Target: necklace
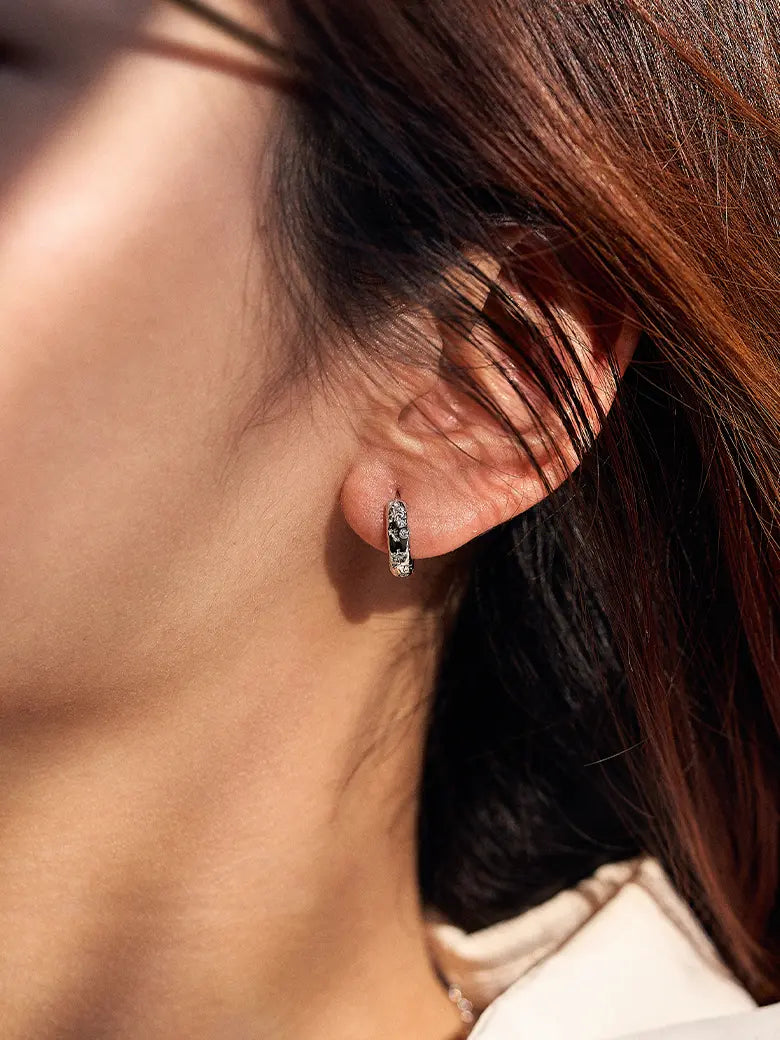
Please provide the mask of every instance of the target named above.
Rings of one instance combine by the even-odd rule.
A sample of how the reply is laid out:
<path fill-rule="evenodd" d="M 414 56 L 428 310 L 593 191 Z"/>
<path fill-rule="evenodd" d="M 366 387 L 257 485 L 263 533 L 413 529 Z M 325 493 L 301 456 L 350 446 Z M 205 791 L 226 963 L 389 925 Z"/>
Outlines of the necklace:
<path fill-rule="evenodd" d="M 466 1027 L 458 1040 L 469 1036 L 478 1016 L 474 1013 L 474 1004 L 464 994 L 460 984 L 447 978 L 435 957 L 431 962 L 436 975 L 447 991 L 448 997 L 456 1006 L 460 1014 L 461 1020 Z"/>
<path fill-rule="evenodd" d="M 461 1036 L 466 1037 L 469 1035 L 476 1020 L 476 1016 L 474 1012 L 473 1003 L 464 995 L 460 985 L 449 981 L 440 969 L 438 965 L 434 965 L 437 976 L 447 990 L 449 999 L 456 1005 L 460 1014 L 461 1020 L 467 1027 Z"/>
<path fill-rule="evenodd" d="M 461 989 L 457 984 L 452 983 L 447 986 L 448 995 L 450 999 L 457 1007 L 460 1013 L 461 1021 L 468 1026 L 463 1035 L 468 1036 L 475 1022 L 475 1018 L 472 1002 L 465 997 Z"/>

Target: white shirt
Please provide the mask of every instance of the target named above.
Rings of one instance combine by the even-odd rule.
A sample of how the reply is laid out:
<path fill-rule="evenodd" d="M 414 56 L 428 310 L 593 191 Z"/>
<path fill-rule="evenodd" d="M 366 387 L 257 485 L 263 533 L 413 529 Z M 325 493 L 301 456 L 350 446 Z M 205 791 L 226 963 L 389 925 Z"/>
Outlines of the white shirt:
<path fill-rule="evenodd" d="M 645 857 L 601 867 L 595 874 L 539 906 L 510 919 L 469 934 L 429 910 L 426 924 L 431 954 L 448 980 L 459 984 L 480 1015 L 469 1040 L 780 1040 L 780 1003 L 761 1010 L 725 966 L 708 938 L 655 859 Z"/>

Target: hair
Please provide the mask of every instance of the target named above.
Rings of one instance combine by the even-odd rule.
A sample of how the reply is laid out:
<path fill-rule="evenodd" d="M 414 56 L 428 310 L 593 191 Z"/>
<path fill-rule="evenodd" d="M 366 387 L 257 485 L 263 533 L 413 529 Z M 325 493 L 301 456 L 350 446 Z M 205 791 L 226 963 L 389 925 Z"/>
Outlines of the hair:
<path fill-rule="evenodd" d="M 402 326 L 407 308 L 425 306 L 463 335 L 482 324 L 498 335 L 521 378 L 506 376 L 530 410 L 540 394 L 577 449 L 580 465 L 543 503 L 479 537 L 457 581 L 430 716 L 419 813 L 419 872 L 423 899 L 469 931 L 534 905 L 611 859 L 646 852 L 658 856 L 736 973 L 760 1003 L 780 998 L 780 666 L 777 657 L 780 251 L 780 15 L 776 4 L 754 0 L 506 0 L 288 0 L 272 9 L 300 84 L 288 97 L 273 160 L 274 220 L 281 277 L 297 319 L 296 370 L 327 372 L 342 352 L 390 374 L 399 361 L 420 360 Z M 635 356 L 596 437 L 585 406 L 576 349 L 534 279 L 532 261 L 513 275 L 554 331 L 546 338 L 497 278 L 485 280 L 501 321 L 465 300 L 452 271 L 475 277 L 474 248 L 511 264 L 499 232 L 505 225 L 529 229 L 565 271 L 567 245 L 576 247 L 605 286 L 617 287 L 636 309 L 643 330 Z M 479 390 L 467 368 L 450 367 L 445 375 L 508 424 L 508 417 Z M 537 425 L 555 437 L 537 404 Z M 533 448 L 512 430 L 532 463 Z M 595 304 L 609 299 L 589 285 Z"/>

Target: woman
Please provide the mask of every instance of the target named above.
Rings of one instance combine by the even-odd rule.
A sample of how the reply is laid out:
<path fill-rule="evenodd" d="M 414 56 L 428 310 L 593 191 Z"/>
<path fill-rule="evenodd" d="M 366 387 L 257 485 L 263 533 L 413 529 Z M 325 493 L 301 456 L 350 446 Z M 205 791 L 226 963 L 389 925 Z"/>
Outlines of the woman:
<path fill-rule="evenodd" d="M 4 134 L 0 223 L 2 652 L 1 984 L 4 1038 L 306 1038 L 601 1037 L 732 1012 L 755 1033 L 779 997 L 777 548 L 779 219 L 777 7 L 762 1 L 420 0 L 214 0 L 213 4 L 135 0 L 2 4 Z M 527 963 L 566 967 L 576 933 L 598 935 L 533 1012 L 504 924 L 531 943 Z M 596 1023 L 597 1008 L 617 1008 L 623 981 L 605 967 L 639 951 L 644 958 L 624 1014 Z M 653 948 L 662 903 L 687 923 Z M 669 966 L 683 998 L 666 1006 L 658 981 Z M 616 901 L 641 881 L 653 904 Z M 477 947 L 500 938 L 492 970 Z M 549 949 L 534 947 L 541 913 Z M 622 904 L 610 937 L 598 928 Z M 511 991 L 511 1018 L 497 1014 Z"/>

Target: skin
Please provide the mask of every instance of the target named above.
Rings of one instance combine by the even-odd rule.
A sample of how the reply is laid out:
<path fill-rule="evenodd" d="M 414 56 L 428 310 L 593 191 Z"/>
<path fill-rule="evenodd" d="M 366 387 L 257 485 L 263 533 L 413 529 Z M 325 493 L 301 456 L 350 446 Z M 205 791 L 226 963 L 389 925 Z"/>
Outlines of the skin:
<path fill-rule="evenodd" d="M 269 388 L 291 337 L 282 334 L 264 231 L 264 180 L 280 94 L 262 75 L 253 82 L 219 67 L 221 59 L 264 62 L 177 9 L 161 4 L 50 0 L 70 29 L 46 41 L 51 48 L 71 46 L 60 72 L 2 81 L 5 126 L 0 164 L 0 753 L 0 988 L 4 1038 L 170 1037 L 368 1040 L 398 1036 L 452 1040 L 459 1020 L 427 957 L 415 865 L 415 800 L 440 627 L 439 578 L 476 534 L 532 505 L 544 492 L 497 428 L 411 365 L 385 394 L 358 373 L 345 373 L 341 400 L 314 384 L 273 396 Z M 389 575 L 382 510 L 398 486 L 408 505 L 417 570 L 408 582 Z M 191 48 L 191 61 L 148 43 L 111 48 L 93 23 L 97 11 L 106 27 Z M 219 6 L 273 37 L 256 4 L 236 0 Z M 413 319 L 440 349 L 469 354 L 421 314 Z M 19 5 L 1 0 L 0 28 L 20 30 Z M 614 333 L 625 366 L 637 333 L 623 324 Z"/>

